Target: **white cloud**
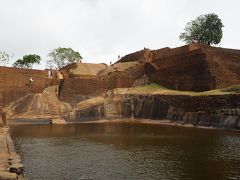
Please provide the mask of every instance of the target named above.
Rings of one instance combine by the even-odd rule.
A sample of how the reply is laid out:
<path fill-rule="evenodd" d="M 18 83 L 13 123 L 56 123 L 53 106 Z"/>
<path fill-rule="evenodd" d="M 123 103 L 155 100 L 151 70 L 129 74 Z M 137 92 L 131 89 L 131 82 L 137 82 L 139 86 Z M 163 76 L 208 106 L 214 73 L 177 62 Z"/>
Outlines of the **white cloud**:
<path fill-rule="evenodd" d="M 28 53 L 35 53 L 40 55 L 45 59 L 50 50 L 59 46 L 66 47 L 71 47 L 75 50 L 79 51 L 87 62 L 103 62 L 108 63 L 110 60 L 114 62 L 117 58 L 118 54 L 123 55 L 147 47 L 154 49 L 160 48 L 168 46 L 173 47 L 179 46 L 183 44 L 178 38 L 179 34 L 183 29 L 186 23 L 199 15 L 212 12 L 218 14 L 224 23 L 224 36 L 221 45 L 232 48 L 238 48 L 240 26 L 237 22 L 237 17 L 240 17 L 240 11 L 237 9 L 240 5 L 239 0 L 231 0 L 231 2 L 224 0 L 210 0 L 212 1 L 203 0 L 199 1 L 191 0 L 94 0 L 0 0 L 0 20 L 1 24 L 0 33 L 0 51 L 5 51 L 9 53 L 14 53 L 14 60 Z M 43 64 L 40 68 L 45 68 Z"/>

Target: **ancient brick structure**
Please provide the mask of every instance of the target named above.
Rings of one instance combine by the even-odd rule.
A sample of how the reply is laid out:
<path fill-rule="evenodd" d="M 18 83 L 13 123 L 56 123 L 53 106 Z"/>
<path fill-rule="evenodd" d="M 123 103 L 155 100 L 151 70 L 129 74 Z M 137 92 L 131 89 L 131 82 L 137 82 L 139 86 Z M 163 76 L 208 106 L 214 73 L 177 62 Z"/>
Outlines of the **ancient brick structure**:
<path fill-rule="evenodd" d="M 240 50 L 229 49 L 213 47 L 205 45 L 195 43 L 188 45 L 172 49 L 168 48 L 161 49 L 152 51 L 152 61 L 146 61 L 146 57 L 151 53 L 146 54 L 146 50 L 142 50 L 125 56 L 116 63 L 119 63 L 137 61 L 141 62 L 144 67 L 142 74 L 147 74 L 148 78 L 151 83 L 155 83 L 172 89 L 192 91 L 204 91 L 219 88 L 221 88 L 240 83 Z"/>
<path fill-rule="evenodd" d="M 25 69 L 18 68 L 0 67 L 0 93 L 2 96 L 1 103 L 3 104 L 7 104 L 29 93 L 40 93 L 48 86 L 52 83 L 52 79 L 49 79 L 47 76 L 48 71 L 39 70 Z M 30 86 L 29 82 L 29 78 L 31 75 L 33 79 L 33 82 Z"/>
<path fill-rule="evenodd" d="M 193 91 L 204 91 L 231 86 L 232 85 L 240 84 L 240 51 L 228 49 L 212 47 L 199 44 L 192 44 L 172 49 L 168 48 L 153 50 L 145 49 L 125 56 L 113 65 L 99 64 L 77 63 L 69 65 L 59 71 L 51 78 L 48 77 L 48 71 L 42 70 L 21 69 L 17 68 L 0 67 L 0 111 L 6 106 L 12 108 L 11 114 L 25 112 L 31 110 L 28 114 L 32 115 L 34 112 L 38 115 L 50 112 L 49 108 L 55 110 L 60 107 L 59 111 L 53 112 L 60 115 L 60 111 L 69 112 L 76 107 L 79 102 L 98 96 L 104 97 L 107 91 L 117 88 L 126 88 L 134 86 L 139 86 L 154 83 L 171 89 Z M 103 113 L 102 109 L 110 110 L 111 102 L 105 108 L 103 104 L 94 106 L 94 111 L 85 109 L 83 115 L 92 114 L 93 117 Z M 50 86 L 49 90 L 57 88 L 57 92 L 48 91 L 48 95 L 55 94 L 53 103 L 46 103 L 44 97 L 43 91 Z M 29 85 L 29 75 L 34 79 L 33 83 Z M 183 102 L 182 97 L 178 96 L 175 101 Z M 179 109 L 184 108 L 183 105 L 175 105 Z M 163 117 L 165 105 L 163 105 L 161 111 Z M 48 96 L 49 101 L 53 101 L 53 96 Z M 63 101 L 56 107 L 53 106 L 59 103 L 58 100 Z M 10 102 L 15 102 L 16 104 L 9 106 Z M 126 103 L 126 112 L 130 108 Z M 147 103 L 153 102 L 148 98 Z M 100 107 L 101 111 L 95 113 Z M 171 99 L 168 99 L 168 103 L 171 103 Z M 219 104 L 217 100 L 213 102 Z M 115 112 L 112 114 L 117 114 L 120 112 Z M 196 102 L 202 102 L 201 99 Z M 114 99 L 118 102 L 121 101 Z"/>

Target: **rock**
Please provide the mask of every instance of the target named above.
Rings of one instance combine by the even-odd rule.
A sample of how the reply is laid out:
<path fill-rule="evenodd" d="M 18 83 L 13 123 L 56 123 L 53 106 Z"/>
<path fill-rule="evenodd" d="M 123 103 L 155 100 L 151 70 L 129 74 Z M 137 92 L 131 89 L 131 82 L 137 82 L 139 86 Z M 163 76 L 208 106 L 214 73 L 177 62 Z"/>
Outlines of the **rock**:
<path fill-rule="evenodd" d="M 9 164 L 10 162 L 10 165 L 14 164 L 21 163 L 21 159 L 19 158 L 15 158 L 17 159 L 10 160 Z"/>
<path fill-rule="evenodd" d="M 19 155 L 15 153 L 11 153 L 11 154 L 8 158 L 8 160 L 20 159 L 20 156 Z"/>
<path fill-rule="evenodd" d="M 18 175 L 22 174 L 24 170 L 24 168 L 22 164 L 20 163 L 15 163 L 17 164 L 12 164 L 10 167 L 10 172 L 15 173 Z"/>
<path fill-rule="evenodd" d="M 66 124 L 66 121 L 64 119 L 60 118 L 56 118 L 51 120 L 51 124 Z"/>
<path fill-rule="evenodd" d="M 17 174 L 4 171 L 0 171 L 0 180 L 16 180 L 17 178 Z"/>
<path fill-rule="evenodd" d="M 105 111 L 105 117 L 109 119 L 109 112 L 115 112 L 115 116 L 126 118 L 132 117 L 137 118 L 155 119 L 157 120 L 168 119 L 181 124 L 191 124 L 195 126 L 216 127 L 220 128 L 239 129 L 240 123 L 240 116 L 238 113 L 240 109 L 239 103 L 240 95 L 237 94 L 233 95 L 194 96 L 180 95 L 152 95 L 138 94 L 128 95 L 114 94 L 108 99 L 108 104 L 104 103 Z M 118 97 L 117 101 L 113 100 Z"/>

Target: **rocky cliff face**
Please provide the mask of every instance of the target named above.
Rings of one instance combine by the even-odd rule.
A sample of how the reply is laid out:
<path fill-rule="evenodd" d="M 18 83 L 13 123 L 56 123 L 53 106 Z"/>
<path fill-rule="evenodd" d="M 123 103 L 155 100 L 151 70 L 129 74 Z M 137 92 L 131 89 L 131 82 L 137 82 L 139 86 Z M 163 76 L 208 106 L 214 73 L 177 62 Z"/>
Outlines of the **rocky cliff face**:
<path fill-rule="evenodd" d="M 196 97 L 192 96 L 174 96 L 152 95 L 121 95 L 121 101 L 116 102 L 121 104 L 121 117 L 126 117 L 154 119 L 157 120 L 168 119 L 178 123 L 187 124 L 191 124 L 197 126 L 209 126 L 225 128 L 240 129 L 240 95 L 228 95 L 220 96 L 216 95 L 212 96 L 200 96 Z"/>
<path fill-rule="evenodd" d="M 45 92 L 37 94 L 28 94 L 11 103 L 6 107 L 5 106 L 5 111 L 7 114 L 8 119 L 23 118 L 32 119 L 43 118 L 50 119 L 56 116 L 58 117 L 63 115 L 61 114 L 67 114 L 72 111 L 72 109 L 71 105 L 60 101 L 55 97 L 48 91 L 49 92 Z"/>
<path fill-rule="evenodd" d="M 89 106 L 83 110 L 76 111 L 75 116 L 75 120 L 80 121 L 85 120 L 87 116 L 91 120 L 102 118 L 112 119 L 123 118 L 145 119 L 160 120 L 170 120 L 174 123 L 187 124 L 191 124 L 195 126 L 216 127 L 221 128 L 240 129 L 240 95 L 217 95 L 207 96 L 165 95 L 141 95 L 121 94 L 117 94 L 113 91 L 109 91 L 108 95 L 105 99 L 103 104 L 93 105 L 95 106 Z"/>
<path fill-rule="evenodd" d="M 174 123 L 185 124 L 190 124 L 197 126 L 213 127 L 235 129 L 240 129 L 240 94 L 208 95 L 191 96 L 189 95 L 176 95 L 146 94 L 138 94 L 118 93 L 117 89 L 109 91 L 104 96 L 100 96 L 82 101 L 74 105 L 73 109 L 70 104 L 61 102 L 59 101 L 54 93 L 50 94 L 45 92 L 42 94 L 30 94 L 11 104 L 8 108 L 8 116 L 16 118 L 37 118 L 41 117 L 50 118 L 54 115 L 63 116 L 66 121 L 85 121 L 103 119 L 119 119 L 124 118 L 162 120 L 170 120 Z M 54 98 L 48 98 L 51 94 Z M 50 99 L 51 102 L 47 102 Z"/>

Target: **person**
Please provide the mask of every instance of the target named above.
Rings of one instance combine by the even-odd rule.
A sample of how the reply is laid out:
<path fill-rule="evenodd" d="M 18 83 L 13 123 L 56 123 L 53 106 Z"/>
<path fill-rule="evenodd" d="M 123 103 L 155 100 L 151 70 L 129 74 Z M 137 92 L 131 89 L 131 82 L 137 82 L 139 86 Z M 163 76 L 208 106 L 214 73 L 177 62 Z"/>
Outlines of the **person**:
<path fill-rule="evenodd" d="M 110 65 L 111 67 L 112 63 L 110 60 Z"/>
<path fill-rule="evenodd" d="M 193 43 L 197 43 L 199 42 L 195 39 L 193 39 L 192 41 Z"/>
<path fill-rule="evenodd" d="M 118 59 L 120 59 L 120 55 L 118 55 Z"/>
<path fill-rule="evenodd" d="M 31 75 L 29 78 L 29 84 L 31 85 L 33 83 L 33 79 Z"/>
<path fill-rule="evenodd" d="M 3 126 L 6 126 L 6 121 L 7 123 L 6 118 L 6 112 L 3 111 L 5 110 L 1 110 L 0 113 L 2 121 Z"/>
<path fill-rule="evenodd" d="M 52 73 L 49 69 L 48 71 L 48 77 L 49 79 L 52 75 Z"/>

